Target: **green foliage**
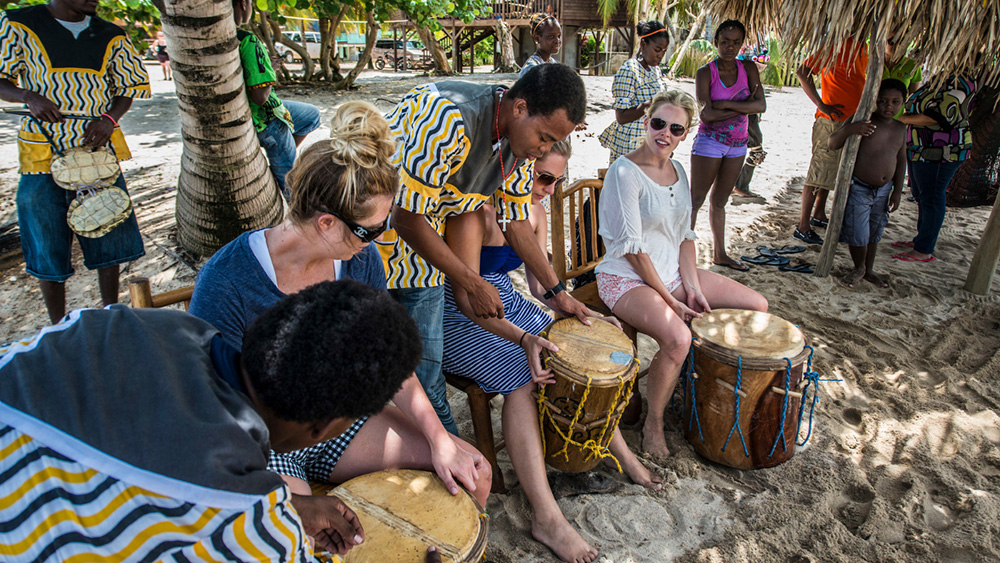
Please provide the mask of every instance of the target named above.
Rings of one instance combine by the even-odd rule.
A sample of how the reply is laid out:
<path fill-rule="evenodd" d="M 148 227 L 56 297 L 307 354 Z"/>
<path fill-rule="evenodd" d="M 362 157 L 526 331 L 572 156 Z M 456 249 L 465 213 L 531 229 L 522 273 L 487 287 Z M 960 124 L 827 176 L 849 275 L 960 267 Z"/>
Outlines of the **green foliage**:
<path fill-rule="evenodd" d="M 605 45 L 603 41 L 598 45 L 595 37 L 591 36 L 586 41 L 581 50 L 580 55 L 581 59 L 580 64 L 583 66 L 589 66 L 597 63 L 594 59 L 594 54 L 602 51 L 605 49 Z"/>
<path fill-rule="evenodd" d="M 274 19 L 280 23 L 284 23 L 284 17 L 292 9 L 299 11 L 310 10 L 318 17 L 334 17 L 344 10 L 354 10 L 358 13 L 374 12 L 376 21 L 386 21 L 391 19 L 393 11 L 398 9 L 405 12 L 419 25 L 435 30 L 441 29 L 436 18 L 447 17 L 455 17 L 467 23 L 478 17 L 490 14 L 490 0 L 254 0 L 258 10 L 271 12 Z"/>
<path fill-rule="evenodd" d="M 474 48 L 475 64 L 478 65 L 492 65 L 494 61 L 495 41 L 494 36 L 490 36 L 476 44 Z"/>
<path fill-rule="evenodd" d="M 804 57 L 800 49 L 789 49 L 778 39 L 771 37 L 768 42 L 770 61 L 761 76 L 762 83 L 778 87 L 795 86 L 799 84 L 795 72 Z"/>
<path fill-rule="evenodd" d="M 717 51 L 710 41 L 703 40 L 693 40 L 683 58 L 677 72 L 678 76 L 694 77 L 698 68 L 710 62 L 717 57 Z M 668 66 L 672 66 L 677 54 L 672 57 Z"/>

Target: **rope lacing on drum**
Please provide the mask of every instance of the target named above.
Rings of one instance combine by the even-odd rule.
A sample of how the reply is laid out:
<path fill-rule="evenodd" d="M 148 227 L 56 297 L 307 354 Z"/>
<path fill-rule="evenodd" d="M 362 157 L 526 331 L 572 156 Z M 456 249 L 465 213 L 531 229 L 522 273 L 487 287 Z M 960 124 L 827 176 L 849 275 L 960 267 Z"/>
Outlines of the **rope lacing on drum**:
<path fill-rule="evenodd" d="M 805 385 L 802 390 L 802 400 L 801 398 L 796 433 L 796 439 L 800 435 L 800 431 L 805 407 L 806 399 L 810 386 L 813 388 L 813 397 L 810 406 L 808 433 L 802 442 L 795 441 L 797 445 L 802 446 L 806 444 L 811 436 L 813 425 L 813 419 L 815 408 L 818 402 L 819 382 L 840 382 L 844 380 L 840 379 L 822 379 L 817 372 L 813 371 L 812 367 L 812 363 L 814 351 L 813 347 L 806 345 L 805 348 L 809 349 L 809 354 L 805 370 L 803 374 Z"/>
<path fill-rule="evenodd" d="M 688 360 L 688 368 L 685 377 L 685 385 L 690 385 L 691 405 L 691 413 L 689 416 L 688 431 L 690 431 L 693 423 L 697 423 L 699 438 L 704 442 L 700 420 L 697 411 L 696 404 L 695 386 L 696 376 L 694 372 L 694 342 L 697 337 L 692 337 L 692 344 L 689 349 Z M 684 393 L 684 409 L 682 413 L 687 410 L 687 393 Z"/>
<path fill-rule="evenodd" d="M 730 430 L 726 440 L 721 449 L 724 453 L 734 431 L 738 433 L 744 450 L 745 456 L 749 458 L 749 454 L 742 431 L 739 425 L 740 400 L 742 367 L 742 358 L 737 356 L 737 363 L 736 384 L 734 390 L 735 403 L 734 414 L 734 423 Z"/>
<path fill-rule="evenodd" d="M 788 357 L 784 358 L 786 364 L 786 368 L 784 390 L 784 395 L 782 403 L 781 415 L 779 425 L 779 430 L 768 456 L 771 458 L 780 439 L 783 447 L 783 451 L 787 451 L 787 440 L 785 436 L 785 424 L 790 392 L 792 363 Z"/>

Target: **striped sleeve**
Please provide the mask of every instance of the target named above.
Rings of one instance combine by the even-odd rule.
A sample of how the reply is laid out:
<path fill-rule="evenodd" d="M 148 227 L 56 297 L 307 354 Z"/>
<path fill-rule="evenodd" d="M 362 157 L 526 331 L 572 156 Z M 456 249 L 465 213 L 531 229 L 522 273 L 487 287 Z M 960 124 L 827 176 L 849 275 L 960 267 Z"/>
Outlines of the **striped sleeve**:
<path fill-rule="evenodd" d="M 16 85 L 24 69 L 23 41 L 19 36 L 17 29 L 10 23 L 5 12 L 0 12 L 0 78 L 8 80 Z"/>
<path fill-rule="evenodd" d="M 140 57 L 125 35 L 114 38 L 110 58 L 108 62 L 106 78 L 111 88 L 112 97 L 125 97 L 143 99 L 151 98 L 149 79 L 144 65 Z"/>
<path fill-rule="evenodd" d="M 457 172 L 464 162 L 470 146 L 465 134 L 464 121 L 459 109 L 450 101 L 431 90 L 427 89 L 407 97 L 390 117 L 390 127 L 399 132 L 394 135 L 398 140 L 397 156 L 400 167 L 401 187 L 396 203 L 411 212 L 425 215 L 439 204 L 441 190 L 450 176 Z"/>
<path fill-rule="evenodd" d="M 612 93 L 614 98 L 613 105 L 613 109 L 630 109 L 638 106 L 639 104 L 636 100 L 636 94 L 639 86 L 637 74 L 635 71 L 634 59 L 630 59 L 621 66 L 614 79 L 612 86 Z"/>
<path fill-rule="evenodd" d="M 531 200 L 531 190 L 533 175 L 534 159 L 529 159 L 522 162 L 505 181 L 502 190 L 498 190 L 493 194 L 491 202 L 495 209 L 503 211 L 502 215 L 513 220 L 527 220 L 530 214 Z"/>

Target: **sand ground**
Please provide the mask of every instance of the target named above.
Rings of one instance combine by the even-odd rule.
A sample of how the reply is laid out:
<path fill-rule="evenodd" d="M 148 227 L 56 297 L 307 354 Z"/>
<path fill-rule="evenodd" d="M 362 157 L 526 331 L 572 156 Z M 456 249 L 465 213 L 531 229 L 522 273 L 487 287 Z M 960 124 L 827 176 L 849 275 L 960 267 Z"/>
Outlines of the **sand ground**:
<path fill-rule="evenodd" d="M 836 280 L 851 267 L 845 247 L 838 254 L 832 277 L 820 278 L 759 266 L 746 273 L 715 269 L 762 292 L 769 300 L 772 312 L 800 326 L 816 346 L 815 367 L 825 377 L 843 381 L 823 383 L 810 441 L 788 462 L 773 469 L 750 471 L 729 469 L 704 460 L 684 441 L 677 418 L 668 415 L 667 436 L 672 458 L 643 461 L 669 481 L 663 492 L 651 493 L 616 474 L 612 493 L 576 494 L 579 481 L 553 472 L 550 477 L 565 514 L 600 551 L 602 562 L 857 561 L 1000 561 L 1000 310 L 1000 292 L 976 297 L 961 288 L 989 209 L 949 209 L 934 264 L 913 264 L 890 260 L 890 241 L 909 238 L 915 230 L 916 204 L 905 202 L 890 220 L 876 265 L 891 281 L 888 290 L 864 283 L 851 290 Z M 154 98 L 137 102 L 122 123 L 136 158 L 123 165 L 146 243 L 146 256 L 132 264 L 123 276 L 147 275 L 157 292 L 192 283 L 202 261 L 183 254 L 175 242 L 173 203 L 181 151 L 181 134 L 172 82 L 164 82 L 151 64 Z M 765 199 L 729 206 L 728 242 L 731 255 L 754 254 L 756 245 L 780 246 L 795 243 L 791 236 L 808 159 L 813 107 L 799 89 L 768 90 L 768 112 L 762 122 L 767 159 L 758 169 L 752 188 Z M 530 539 L 530 508 L 503 451 L 499 459 L 511 492 L 490 498 L 491 534 L 487 558 L 502 563 L 556 560 L 546 548 Z M 36 284 L 17 257 L 0 266 L 0 342 L 28 335 L 45 325 L 46 317 Z M 355 92 L 336 92 L 299 88 L 282 89 L 281 96 L 316 103 L 328 119 L 336 105 L 354 97 L 370 100 L 386 110 L 410 88 L 427 80 L 414 74 L 364 73 Z M 613 117 L 609 77 L 587 77 L 590 131 L 574 134 L 573 179 L 593 177 L 608 161 L 596 138 Z M 15 122 L 0 130 L 0 226 L 13 220 L 16 182 Z M 76 256 L 77 272 L 68 285 L 70 308 L 100 305 L 95 274 L 86 272 Z M 708 220 L 702 217 L 699 227 L 699 264 L 710 267 Z M 473 434 L 463 396 L 451 395 L 463 434 Z M 640 357 L 647 363 L 656 347 L 641 336 Z M 514 75 L 475 75 L 472 79 L 509 83 Z M 676 158 L 688 167 L 691 138 L 679 148 Z M 623 427 L 626 440 L 637 447 L 638 427 Z M 811 247 L 797 257 L 815 263 L 820 247 Z M 325 127 L 306 142 L 318 141 L 329 133 Z M 690 80 L 676 86 L 693 93 Z"/>

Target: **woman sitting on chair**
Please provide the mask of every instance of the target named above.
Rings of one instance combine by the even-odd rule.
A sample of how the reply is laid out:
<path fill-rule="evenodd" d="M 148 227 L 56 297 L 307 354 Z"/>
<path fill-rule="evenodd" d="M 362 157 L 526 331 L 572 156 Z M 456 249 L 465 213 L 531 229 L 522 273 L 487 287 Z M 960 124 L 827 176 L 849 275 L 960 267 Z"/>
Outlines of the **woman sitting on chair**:
<path fill-rule="evenodd" d="M 539 355 L 542 348 L 555 349 L 554 345 L 537 335 L 553 320 L 550 316 L 515 290 L 507 273 L 521 265 L 521 260 L 506 243 L 499 227 L 495 208 L 487 203 L 476 212 L 448 217 L 446 239 L 455 254 L 497 288 L 504 305 L 504 319 L 475 317 L 464 290 L 446 281 L 444 323 L 444 370 L 473 380 L 488 392 L 499 392 L 505 396 L 502 414 L 503 430 L 513 466 L 533 510 L 532 536 L 552 549 L 564 562 L 592 562 L 598 554 L 573 528 L 561 513 L 548 485 L 542 450 L 537 404 L 531 394 L 537 385 L 554 382 L 550 370 L 542 370 Z M 546 213 L 540 201 L 564 181 L 570 149 L 568 140 L 555 143 L 548 155 L 535 161 L 530 221 L 540 245 L 544 248 L 547 236 Z M 633 482 L 655 489 L 660 487 L 660 479 L 643 466 L 629 449 L 617 429 L 609 447 Z M 527 275 L 529 288 L 535 297 L 558 312 L 544 297 L 545 289 L 529 271 Z"/>
<path fill-rule="evenodd" d="M 395 147 L 389 138 L 387 122 L 372 104 L 354 101 L 341 105 L 331 123 L 331 141 L 314 143 L 301 154 L 287 177 L 291 194 L 290 211 L 282 223 L 272 228 L 245 233 L 218 251 L 199 272 L 189 312 L 212 323 L 229 343 L 240 346 L 246 327 L 278 300 L 319 282 L 350 278 L 383 290 L 387 284 L 380 255 L 370 242 L 385 230 L 399 181 L 392 159 Z M 339 483 L 356 476 L 384 469 L 407 468 L 435 470 L 455 495 L 459 491 L 454 479 L 463 483 L 484 507 L 492 484 L 490 466 L 475 448 L 444 430 L 415 375 L 409 377 L 393 398 L 393 404 L 370 418 L 357 420 L 348 431 L 336 438 L 313 447 L 286 454 L 271 453 L 269 469 L 283 475 L 295 494 L 310 495 L 309 480 Z M 359 346 L 366 336 L 358 334 Z"/>
<path fill-rule="evenodd" d="M 648 409 L 643 431 L 642 449 L 654 455 L 669 456 L 663 430 L 663 414 L 691 345 L 691 333 L 685 322 L 715 307 L 767 311 L 767 300 L 757 292 L 721 275 L 696 268 L 695 232 L 691 228 L 692 200 L 686 173 L 680 163 L 670 158 L 679 143 L 685 139 L 697 111 L 696 102 L 690 95 L 678 90 L 669 90 L 653 98 L 642 122 L 646 135 L 642 146 L 615 161 L 608 170 L 599 204 L 600 233 L 607 249 L 606 255 L 596 269 L 599 295 L 618 318 L 655 339 L 659 347 L 650 365 L 647 393 Z"/>

